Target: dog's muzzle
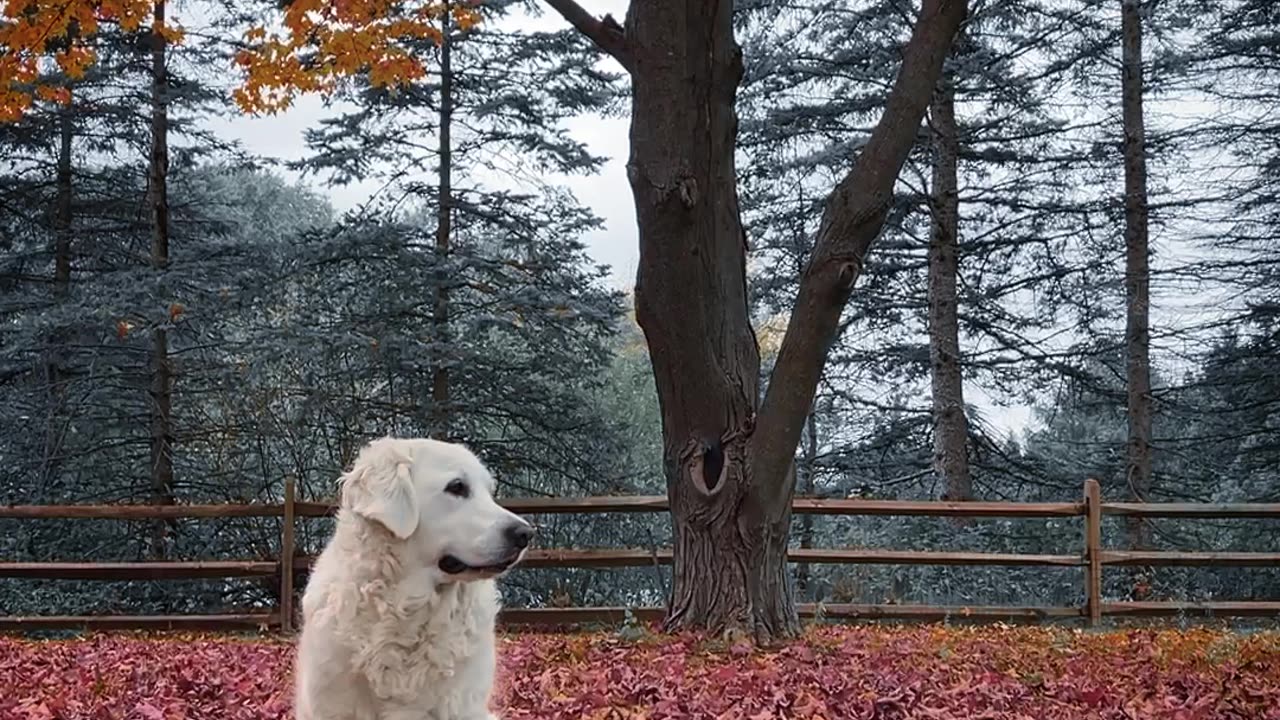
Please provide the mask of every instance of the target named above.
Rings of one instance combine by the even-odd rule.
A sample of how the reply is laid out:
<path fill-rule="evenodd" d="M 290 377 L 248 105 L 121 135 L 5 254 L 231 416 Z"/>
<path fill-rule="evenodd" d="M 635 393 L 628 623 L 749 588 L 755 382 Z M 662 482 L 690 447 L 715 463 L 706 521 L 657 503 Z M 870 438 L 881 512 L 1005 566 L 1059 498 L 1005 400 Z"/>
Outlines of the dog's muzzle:
<path fill-rule="evenodd" d="M 453 555 L 446 555 L 441 558 L 438 564 L 440 570 L 449 575 L 459 575 L 467 573 L 472 573 L 488 575 L 495 575 L 503 573 L 518 562 L 523 554 L 523 549 L 513 554 L 507 559 L 494 563 L 483 565 L 473 565 L 465 562 Z"/>
<path fill-rule="evenodd" d="M 446 554 L 438 562 L 439 569 L 449 575 L 460 575 L 466 573 L 474 573 L 486 575 L 497 575 L 503 573 L 522 559 L 535 533 L 534 527 L 522 520 L 518 520 L 504 529 L 503 534 L 507 549 L 506 555 L 496 561 L 482 565 L 473 565 L 452 554 Z"/>

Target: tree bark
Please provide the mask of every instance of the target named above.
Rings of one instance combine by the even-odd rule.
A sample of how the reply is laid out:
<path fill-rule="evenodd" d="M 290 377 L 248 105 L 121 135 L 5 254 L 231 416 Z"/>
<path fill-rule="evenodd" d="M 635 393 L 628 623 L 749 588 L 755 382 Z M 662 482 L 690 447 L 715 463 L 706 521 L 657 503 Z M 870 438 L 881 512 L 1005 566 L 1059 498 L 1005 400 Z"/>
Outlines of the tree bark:
<path fill-rule="evenodd" d="M 167 191 L 168 155 L 168 88 L 166 58 L 166 41 L 162 32 L 165 25 L 165 0 L 158 0 L 154 5 L 154 22 L 151 35 L 152 69 L 152 93 L 151 140 L 149 164 L 149 201 L 152 225 L 151 264 L 155 271 L 162 273 L 169 267 L 169 211 Z M 152 330 L 150 405 L 151 418 L 150 437 L 150 453 L 151 503 L 156 504 L 170 504 L 174 503 L 173 438 L 171 420 L 173 374 L 166 326 L 163 322 Z M 166 553 L 168 526 L 163 520 L 157 520 L 153 531 L 152 556 L 161 559 Z"/>
<path fill-rule="evenodd" d="M 929 325 L 934 455 L 932 468 L 944 487 L 943 500 L 963 501 L 972 499 L 972 483 L 968 459 L 968 428 L 965 410 L 960 356 L 957 289 L 959 244 L 958 235 L 959 200 L 957 171 L 958 133 L 955 115 L 954 85 L 949 75 L 944 73 L 931 106 L 931 127 L 934 149 L 931 208 L 932 220 L 928 261 Z"/>
<path fill-rule="evenodd" d="M 1125 274 L 1126 304 L 1127 406 L 1128 433 L 1126 475 L 1130 499 L 1137 502 L 1148 501 L 1153 479 L 1151 442 L 1152 432 L 1149 311 L 1149 247 L 1145 133 L 1143 113 L 1143 88 L 1141 10 L 1139 0 L 1122 0 L 1122 86 L 1124 145 L 1126 270 Z M 1127 523 L 1128 544 L 1138 550 L 1150 546 L 1149 524 L 1142 518 L 1128 518 Z"/>
<path fill-rule="evenodd" d="M 443 14 L 440 62 L 441 83 L 440 89 L 438 153 L 439 157 L 439 178 L 437 197 L 436 257 L 441 266 L 447 262 L 451 247 L 452 223 L 452 175 L 451 130 L 453 107 L 452 83 L 450 5 L 446 1 Z M 447 356 L 450 336 L 449 319 L 449 297 L 448 278 L 442 275 L 436 282 L 433 321 L 433 343 L 437 349 L 432 375 L 433 432 L 439 437 L 447 437 L 449 433 L 450 415 L 450 382 Z"/>
<path fill-rule="evenodd" d="M 696 0 L 630 3 L 624 29 L 610 18 L 595 20 L 572 0 L 545 0 L 579 30 L 628 69 L 633 83 L 628 175 L 636 207 L 640 244 L 635 313 L 650 349 L 663 423 L 664 459 L 674 532 L 674 586 L 665 627 L 747 634 L 763 645 L 798 633 L 799 626 L 786 559 L 795 479 L 794 456 L 826 357 L 867 248 L 878 235 L 891 202 L 894 183 L 912 145 L 955 32 L 966 14 L 964 0 L 926 0 L 882 118 L 849 174 L 832 193 L 767 394 L 761 405 L 758 392 L 759 350 L 747 313 L 746 244 L 739 213 L 734 155 L 737 126 L 735 99 L 744 66 L 733 32 L 733 2 Z"/>

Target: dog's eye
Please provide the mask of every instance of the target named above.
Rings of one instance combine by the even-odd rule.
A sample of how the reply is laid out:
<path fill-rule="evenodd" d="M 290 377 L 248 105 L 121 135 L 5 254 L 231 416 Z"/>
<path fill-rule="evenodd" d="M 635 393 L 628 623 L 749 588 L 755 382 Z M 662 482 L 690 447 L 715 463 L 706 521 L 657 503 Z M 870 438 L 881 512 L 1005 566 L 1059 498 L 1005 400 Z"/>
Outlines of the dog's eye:
<path fill-rule="evenodd" d="M 471 494 L 468 486 L 462 479 L 454 479 L 445 487 L 445 492 L 460 498 L 466 498 Z"/>

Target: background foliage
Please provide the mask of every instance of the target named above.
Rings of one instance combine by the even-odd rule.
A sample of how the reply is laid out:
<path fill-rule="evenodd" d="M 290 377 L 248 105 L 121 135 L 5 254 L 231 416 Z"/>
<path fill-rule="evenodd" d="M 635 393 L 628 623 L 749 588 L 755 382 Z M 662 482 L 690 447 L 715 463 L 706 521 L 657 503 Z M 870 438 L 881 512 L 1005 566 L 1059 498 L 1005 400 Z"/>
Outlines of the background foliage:
<path fill-rule="evenodd" d="M 143 502 L 150 496 L 150 337 L 166 329 L 175 371 L 172 420 L 175 499 L 184 502 L 276 501 L 289 474 L 307 498 L 325 498 L 361 443 L 378 435 L 439 433 L 430 379 L 440 367 L 451 376 L 448 435 L 465 440 L 496 470 L 503 495 L 661 494 L 659 415 L 644 344 L 623 295 L 584 251 L 583 234 L 601 222 L 555 179 L 602 166 L 565 125 L 572 117 L 613 112 L 628 89 L 575 33 L 523 30 L 524 3 L 493 1 L 476 28 L 455 29 L 451 74 L 451 247 L 438 249 L 443 83 L 437 67 L 398 93 L 365 76 L 338 88 L 342 111 L 308 129 L 309 157 L 292 168 L 331 183 L 376 179 L 385 190 L 347 214 L 208 129 L 233 103 L 215 68 L 235 50 L 216 34 L 191 34 L 169 52 L 171 265 L 160 271 L 148 264 L 148 56 L 137 29 L 113 28 L 94 37 L 98 62 L 73 81 L 71 105 L 38 101 L 20 122 L 0 129 L 0 503 Z M 959 310 L 975 498 L 997 500 L 1077 500 L 1085 476 L 1102 480 L 1104 498 L 1126 497 L 1118 13 L 1111 2 L 977 2 L 947 69 L 956 86 L 960 155 Z M 1280 121 L 1280 14 L 1267 0 L 1179 0 L 1146 6 L 1153 257 L 1156 500 L 1280 502 Z M 767 366 L 820 217 L 821 201 L 878 114 L 915 6 L 894 0 L 756 1 L 738 3 L 747 74 L 740 100 L 740 188 L 752 251 L 752 301 Z M 942 492 L 931 465 L 926 269 L 930 213 L 928 132 L 899 181 L 896 208 L 848 310 L 796 458 L 803 496 L 932 499 Z M 1080 575 L 1074 570 L 820 567 L 795 569 L 804 600 L 962 604 L 1079 604 Z M 977 521 L 960 527 L 943 520 L 796 518 L 795 545 L 1075 553 L 1081 544 L 1079 521 Z M 271 582 L 105 583 L 10 581 L 0 588 L 0 613 L 205 611 L 273 603 Z M 7 560 L 136 560 L 153 556 L 152 531 L 142 523 L 10 521 L 0 524 L 0 556 Z M 646 568 L 613 571 L 519 570 L 505 582 L 509 604 L 661 604 L 669 586 L 665 571 Z M 1205 568 L 1110 577 L 1109 597 L 1248 600 L 1280 598 L 1280 572 Z M 175 522 L 166 533 L 170 558 L 273 558 L 279 531 L 274 521 L 242 520 Z M 663 516 L 540 517 L 544 547 L 663 547 L 670 533 Z M 1280 535 L 1264 522 L 1159 522 L 1154 537 L 1162 549 L 1280 550 Z M 213 7 L 211 27 L 237 27 L 253 7 Z M 325 522 L 307 522 L 300 540 L 313 552 L 325 540 Z M 59 237 L 69 238 L 70 281 L 56 282 Z M 439 323 L 434 298 L 443 287 L 451 300 L 447 322 Z M 1106 542 L 1121 544 L 1123 528 L 1107 526 Z M 57 208 L 70 187 L 69 225 Z M 1024 424 L 1009 407 L 1033 408 Z"/>

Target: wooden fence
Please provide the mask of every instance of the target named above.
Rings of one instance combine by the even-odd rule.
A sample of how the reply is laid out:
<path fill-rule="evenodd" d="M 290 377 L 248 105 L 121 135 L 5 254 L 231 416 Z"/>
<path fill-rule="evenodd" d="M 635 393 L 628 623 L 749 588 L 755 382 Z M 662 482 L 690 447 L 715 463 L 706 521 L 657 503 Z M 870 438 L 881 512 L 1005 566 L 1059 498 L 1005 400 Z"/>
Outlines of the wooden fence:
<path fill-rule="evenodd" d="M 1084 518 L 1084 551 L 1080 554 L 1027 554 L 856 549 L 793 549 L 789 558 L 797 563 L 1080 567 L 1084 569 L 1084 606 L 940 606 L 885 604 L 851 604 L 801 605 L 800 614 L 834 619 L 977 620 L 1033 621 L 1074 618 L 1095 626 L 1103 617 L 1196 615 L 1232 617 L 1280 617 L 1280 601 L 1225 602 L 1106 602 L 1101 596 L 1103 568 L 1110 566 L 1177 566 L 1280 567 L 1280 553 L 1131 551 L 1108 550 L 1101 545 L 1101 522 L 1104 515 L 1156 518 L 1221 519 L 1225 518 L 1280 519 L 1280 504 L 1102 503 L 1097 481 L 1087 480 L 1081 502 L 1039 503 L 904 501 L 796 498 L 795 514 L 850 516 L 921 516 L 967 518 Z M 0 507 L 0 518 L 148 520 L 152 519 L 266 517 L 283 519 L 278 559 L 266 561 L 110 562 L 0 562 L 0 578 L 115 580 L 274 577 L 279 584 L 279 605 L 270 612 L 239 614 L 148 616 L 0 616 L 0 632 L 45 629 L 252 629 L 292 631 L 295 625 L 295 583 L 314 559 L 295 553 L 294 534 L 296 519 L 329 516 L 336 510 L 332 504 L 296 501 L 294 483 L 286 479 L 282 503 L 226 505 L 48 505 Z M 522 564 L 526 567 L 621 567 L 671 563 L 671 550 L 633 549 L 533 549 Z M 635 497 L 517 498 L 503 500 L 504 507 L 524 515 L 667 511 L 665 497 Z M 568 625 L 620 621 L 629 609 L 618 607 L 505 609 L 501 620 L 508 625 Z M 663 608 L 630 608 L 639 619 L 661 618 Z"/>

